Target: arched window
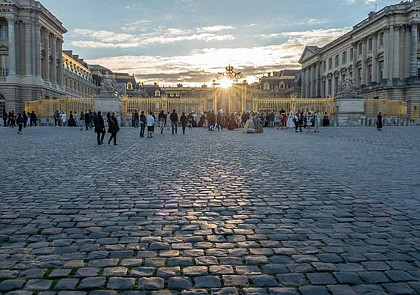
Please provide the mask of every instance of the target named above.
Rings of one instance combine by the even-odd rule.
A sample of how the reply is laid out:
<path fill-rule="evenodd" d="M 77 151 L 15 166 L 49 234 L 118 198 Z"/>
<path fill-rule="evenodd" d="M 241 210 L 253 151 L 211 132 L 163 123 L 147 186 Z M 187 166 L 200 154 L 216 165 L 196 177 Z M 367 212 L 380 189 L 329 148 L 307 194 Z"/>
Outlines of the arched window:
<path fill-rule="evenodd" d="M 129 90 L 133 90 L 133 84 L 130 82 L 128 82 L 126 86 L 126 89 Z"/>
<path fill-rule="evenodd" d="M 269 90 L 270 89 L 270 85 L 267 81 L 266 83 L 264 83 L 263 89 L 265 90 Z"/>

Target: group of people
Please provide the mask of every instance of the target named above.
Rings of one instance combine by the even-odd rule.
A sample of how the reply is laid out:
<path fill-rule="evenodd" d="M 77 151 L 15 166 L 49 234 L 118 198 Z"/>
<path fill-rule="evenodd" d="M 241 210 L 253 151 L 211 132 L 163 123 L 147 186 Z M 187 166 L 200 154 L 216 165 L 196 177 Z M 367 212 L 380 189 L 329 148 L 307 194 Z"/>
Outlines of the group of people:
<path fill-rule="evenodd" d="M 19 113 L 16 115 L 13 110 L 8 113 L 4 110 L 2 115 L 3 121 L 3 126 L 13 128 L 18 127 L 18 134 L 22 134 L 22 130 L 28 126 L 37 126 L 37 123 L 38 119 L 34 111 L 30 112 L 25 112 Z"/>

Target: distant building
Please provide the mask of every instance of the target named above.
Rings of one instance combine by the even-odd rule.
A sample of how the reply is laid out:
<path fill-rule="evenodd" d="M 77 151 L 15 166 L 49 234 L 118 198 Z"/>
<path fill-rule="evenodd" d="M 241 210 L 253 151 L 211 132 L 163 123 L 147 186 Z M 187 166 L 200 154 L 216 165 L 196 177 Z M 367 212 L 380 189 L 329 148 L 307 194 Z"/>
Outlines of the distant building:
<path fill-rule="evenodd" d="M 259 90 L 253 92 L 258 93 L 258 96 L 285 97 L 294 97 L 298 96 L 299 92 L 299 84 L 300 70 L 296 69 L 285 69 L 271 73 L 266 76 L 261 77 L 258 83 L 254 89 Z"/>
<path fill-rule="evenodd" d="M 90 67 L 83 59 L 79 59 L 79 55 L 73 55 L 73 52 L 69 50 L 64 50 L 63 53 L 64 82 L 65 90 L 65 97 L 88 97 L 97 95 L 99 90 L 99 86 L 95 82 Z"/>
<path fill-rule="evenodd" d="M 420 58 L 419 49 L 420 0 L 412 0 L 398 3 L 387 7 L 377 12 L 371 12 L 367 18 L 358 24 L 349 32 L 323 47 L 311 46 L 306 47 L 299 61 L 302 65 L 302 84 L 301 97 L 327 97 L 334 96 L 340 92 L 340 86 L 345 79 L 352 81 L 358 94 L 366 98 L 377 98 L 393 100 L 403 100 L 407 102 L 408 116 L 413 119 L 419 119 L 418 111 L 420 104 Z"/>
<path fill-rule="evenodd" d="M 139 86 L 136 81 L 134 75 L 130 75 L 127 73 L 114 73 L 116 82 L 117 91 L 119 95 L 124 95 L 130 97 L 137 96 L 140 94 L 139 90 Z"/>

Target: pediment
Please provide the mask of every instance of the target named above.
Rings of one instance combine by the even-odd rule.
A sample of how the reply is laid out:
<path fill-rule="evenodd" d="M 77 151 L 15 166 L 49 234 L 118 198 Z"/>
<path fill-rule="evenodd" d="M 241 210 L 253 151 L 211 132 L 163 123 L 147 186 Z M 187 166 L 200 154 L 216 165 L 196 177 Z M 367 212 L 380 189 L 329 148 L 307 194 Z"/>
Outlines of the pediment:
<path fill-rule="evenodd" d="M 309 59 L 316 55 L 319 48 L 320 47 L 314 46 L 306 46 L 299 60 L 299 62 L 301 65 L 304 61 Z"/>

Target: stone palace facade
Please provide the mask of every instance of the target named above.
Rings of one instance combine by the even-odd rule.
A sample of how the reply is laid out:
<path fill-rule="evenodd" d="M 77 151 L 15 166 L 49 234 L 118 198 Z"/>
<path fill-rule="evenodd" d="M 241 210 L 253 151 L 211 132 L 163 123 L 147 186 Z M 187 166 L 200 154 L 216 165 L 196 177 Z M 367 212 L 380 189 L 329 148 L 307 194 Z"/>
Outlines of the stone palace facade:
<path fill-rule="evenodd" d="M 3 111 L 23 111 L 26 101 L 38 98 L 83 97 L 92 96 L 98 93 L 99 87 L 94 82 L 88 65 L 81 59 L 70 51 L 63 51 L 63 35 L 67 32 L 60 21 L 45 8 L 40 2 L 33 0 L 0 0 L 0 117 Z"/>
<path fill-rule="evenodd" d="M 419 50 L 420 24 L 420 0 L 412 0 L 389 6 L 377 12 L 371 12 L 368 18 L 353 27 L 351 31 L 323 47 L 311 46 L 306 47 L 299 61 L 302 66 L 302 78 L 301 97 L 334 97 L 340 93 L 340 87 L 346 79 L 352 81 L 358 94 L 365 99 L 374 98 L 407 101 L 407 115 L 412 119 L 419 119 L 420 93 L 420 54 Z"/>

